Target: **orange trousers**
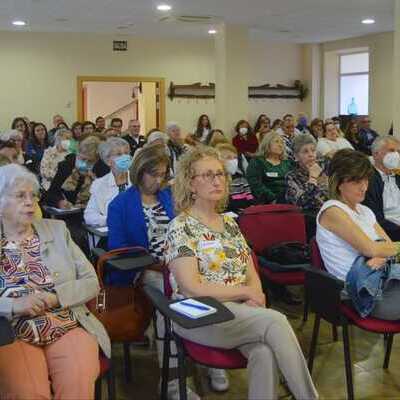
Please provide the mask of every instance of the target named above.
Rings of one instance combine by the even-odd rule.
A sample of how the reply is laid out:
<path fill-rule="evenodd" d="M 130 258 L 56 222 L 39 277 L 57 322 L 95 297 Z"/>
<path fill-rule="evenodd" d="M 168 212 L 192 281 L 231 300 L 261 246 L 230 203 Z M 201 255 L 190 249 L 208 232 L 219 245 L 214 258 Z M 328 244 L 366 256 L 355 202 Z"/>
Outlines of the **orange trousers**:
<path fill-rule="evenodd" d="M 0 400 L 47 400 L 51 399 L 64 400 L 90 400 L 94 398 L 94 385 L 99 373 L 99 366 L 98 345 L 95 337 L 81 328 L 75 328 L 67 333 L 53 344 L 40 347 L 17 340 L 12 344 L 0 347 Z"/>

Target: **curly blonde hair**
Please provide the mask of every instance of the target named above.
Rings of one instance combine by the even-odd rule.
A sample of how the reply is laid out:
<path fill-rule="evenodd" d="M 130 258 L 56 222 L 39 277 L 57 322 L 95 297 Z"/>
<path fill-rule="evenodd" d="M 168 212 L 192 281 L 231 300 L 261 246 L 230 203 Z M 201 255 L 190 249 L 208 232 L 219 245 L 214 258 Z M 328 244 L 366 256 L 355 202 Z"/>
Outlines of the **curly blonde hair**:
<path fill-rule="evenodd" d="M 175 209 L 177 214 L 187 210 L 195 203 L 190 187 L 190 183 L 195 173 L 193 166 L 196 162 L 205 158 L 212 158 L 220 162 L 223 169 L 226 175 L 225 186 L 225 193 L 222 199 L 217 204 L 216 211 L 221 212 L 225 210 L 229 195 L 229 190 L 230 178 L 220 157 L 218 152 L 213 148 L 200 145 L 183 154 L 179 160 L 176 176 L 173 185 L 173 193 L 175 204 Z"/>

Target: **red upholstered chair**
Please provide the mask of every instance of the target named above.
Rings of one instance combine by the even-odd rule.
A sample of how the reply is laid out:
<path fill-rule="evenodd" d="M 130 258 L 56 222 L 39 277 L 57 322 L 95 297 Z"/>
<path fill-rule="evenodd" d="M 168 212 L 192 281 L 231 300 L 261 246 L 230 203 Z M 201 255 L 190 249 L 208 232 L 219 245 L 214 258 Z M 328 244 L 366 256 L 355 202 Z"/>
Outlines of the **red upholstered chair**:
<path fill-rule="evenodd" d="M 115 381 L 113 371 L 111 360 L 109 359 L 100 352 L 99 358 L 100 366 L 100 371 L 99 376 L 95 384 L 95 400 L 102 400 L 102 378 L 106 378 L 107 382 L 108 396 L 108 400 L 115 400 L 116 396 Z"/>
<path fill-rule="evenodd" d="M 187 356 L 196 363 L 212 368 L 227 369 L 241 369 L 247 367 L 247 360 L 237 349 L 223 349 L 206 346 L 195 343 L 181 337 L 171 330 L 171 320 L 159 306 L 159 302 L 160 298 L 157 299 L 145 289 L 152 301 L 155 307 L 164 315 L 165 323 L 164 354 L 162 373 L 161 398 L 166 400 L 167 396 L 167 391 L 169 357 L 178 357 L 178 374 L 180 389 L 180 400 L 186 400 L 186 379 L 185 360 Z M 164 298 L 170 298 L 172 294 L 172 290 L 169 279 L 170 275 L 168 268 L 164 268 Z M 170 354 L 170 340 L 175 340 L 177 347 L 177 355 Z M 259 270 L 257 259 L 254 254 L 251 255 L 257 271 Z"/>
<path fill-rule="evenodd" d="M 284 242 L 296 241 L 306 244 L 307 241 L 304 216 L 299 208 L 293 205 L 283 204 L 269 204 L 252 206 L 245 209 L 239 218 L 239 226 L 244 236 L 251 246 L 256 255 L 261 255 L 265 248 Z M 274 272 L 267 268 L 260 268 L 261 275 L 271 282 L 276 284 L 288 286 L 295 285 L 303 285 L 305 278 L 304 271 L 282 272 Z M 304 312 L 304 322 L 307 318 L 307 306 L 305 303 Z"/>
<path fill-rule="evenodd" d="M 308 299 L 311 310 L 315 312 L 315 320 L 310 348 L 308 364 L 310 372 L 312 372 L 313 364 L 319 331 L 320 320 L 323 319 L 333 324 L 333 325 L 342 327 L 346 377 L 348 397 L 350 400 L 354 399 L 354 391 L 352 377 L 352 367 L 350 355 L 350 346 L 348 330 L 348 325 L 354 325 L 366 331 L 383 334 L 386 339 L 386 347 L 383 368 L 387 369 L 389 364 L 394 334 L 400 333 L 400 321 L 388 321 L 370 317 L 362 318 L 353 307 L 350 301 L 341 299 L 341 292 L 344 286 L 344 282 L 339 280 L 326 271 L 316 242 L 314 239 L 311 243 L 311 252 L 313 268 L 306 271 L 305 285 L 306 289 L 306 295 Z"/>

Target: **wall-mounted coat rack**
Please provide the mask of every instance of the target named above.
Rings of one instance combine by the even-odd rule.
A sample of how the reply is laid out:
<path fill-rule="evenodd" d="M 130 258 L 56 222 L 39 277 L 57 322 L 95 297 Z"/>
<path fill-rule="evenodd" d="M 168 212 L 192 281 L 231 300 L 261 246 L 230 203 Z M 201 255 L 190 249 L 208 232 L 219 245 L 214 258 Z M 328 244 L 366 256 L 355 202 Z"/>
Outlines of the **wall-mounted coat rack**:
<path fill-rule="evenodd" d="M 288 86 L 280 84 L 273 85 L 267 84 L 256 86 L 249 86 L 249 99 L 261 99 L 265 98 L 274 99 L 298 99 L 302 101 L 308 95 L 308 90 L 300 80 L 296 80 L 292 86 Z M 193 84 L 183 85 L 175 85 L 172 81 L 169 86 L 168 97 L 172 100 L 175 98 L 200 99 L 215 99 L 215 83 L 210 83 L 207 85 L 203 85 L 199 82 Z"/>

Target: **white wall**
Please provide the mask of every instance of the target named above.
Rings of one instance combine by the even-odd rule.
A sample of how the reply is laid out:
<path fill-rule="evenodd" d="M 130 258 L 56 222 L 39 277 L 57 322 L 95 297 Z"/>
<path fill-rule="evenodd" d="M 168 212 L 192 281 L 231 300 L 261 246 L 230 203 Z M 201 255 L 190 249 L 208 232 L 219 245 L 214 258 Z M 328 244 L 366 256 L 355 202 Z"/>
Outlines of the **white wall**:
<path fill-rule="evenodd" d="M 8 129 L 14 116 L 26 115 L 33 120 L 42 121 L 50 126 L 52 114 L 61 113 L 70 124 L 76 119 L 76 103 L 77 97 L 76 76 L 84 75 L 165 77 L 167 90 L 171 81 L 177 84 L 183 84 L 215 82 L 213 39 L 199 40 L 151 40 L 125 36 L 128 41 L 128 52 L 112 52 L 112 40 L 122 38 L 109 35 L 58 33 L 40 33 L 0 32 L 0 52 L 1 56 L 0 69 L 0 130 Z M 253 41 L 250 46 L 250 82 L 255 85 L 283 83 L 290 84 L 296 79 L 303 79 L 302 46 L 271 41 Z M 215 112 L 214 100 L 172 100 L 166 99 L 166 120 L 178 121 L 185 130 L 192 130 L 200 114 L 207 113 L 214 122 Z M 253 123 L 258 113 L 265 113 L 275 118 L 286 112 L 296 113 L 303 110 L 304 104 L 295 100 L 250 101 L 250 116 Z"/>
<path fill-rule="evenodd" d="M 370 52 L 370 97 L 369 101 L 370 109 L 370 115 L 372 119 L 372 125 L 379 133 L 386 134 L 390 127 L 392 120 L 393 104 L 393 32 L 363 36 L 362 37 L 323 43 L 323 52 L 328 55 L 329 60 L 329 53 L 341 50 L 361 48 L 368 48 Z M 325 93 L 330 93 L 329 84 L 329 76 L 326 76 L 324 88 L 322 92 L 322 98 L 326 98 Z M 325 107 L 324 114 L 328 116 L 333 106 L 329 104 L 329 99 L 325 99 Z M 324 56 L 324 63 L 328 59 Z"/>

